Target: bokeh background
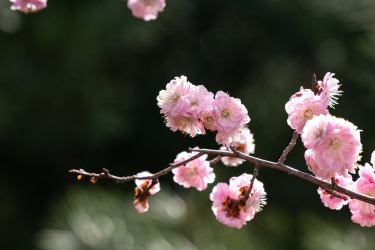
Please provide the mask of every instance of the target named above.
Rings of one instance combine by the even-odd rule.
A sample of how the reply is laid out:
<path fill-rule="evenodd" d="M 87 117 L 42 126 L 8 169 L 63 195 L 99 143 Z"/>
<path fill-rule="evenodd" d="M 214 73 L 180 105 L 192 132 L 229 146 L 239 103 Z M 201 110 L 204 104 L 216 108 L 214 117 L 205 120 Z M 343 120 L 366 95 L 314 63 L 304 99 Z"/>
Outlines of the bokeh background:
<path fill-rule="evenodd" d="M 277 171 L 261 167 L 259 176 L 268 194 L 268 205 L 240 230 L 225 227 L 215 220 L 208 197 L 213 185 L 203 192 L 184 188 L 174 183 L 170 174 L 161 179 L 163 191 L 150 198 L 150 211 L 139 216 L 132 207 L 134 183 L 117 184 L 103 179 L 93 186 L 87 177 L 80 181 L 67 171 L 81 168 L 91 172 L 100 172 L 103 167 L 120 176 L 132 175 L 144 170 L 155 172 L 168 166 L 178 153 L 191 147 L 218 148 L 213 133 L 192 138 L 171 131 L 165 126 L 155 99 L 158 94 L 174 76 L 186 75 L 194 85 L 205 85 L 212 93 L 222 90 L 243 101 L 252 120 L 249 125 L 256 142 L 255 156 L 275 162 L 290 141 L 293 131 L 287 126 L 284 105 L 300 86 L 309 87 L 314 72 L 320 81 L 327 72 L 334 72 L 342 85 L 343 95 L 331 114 L 347 119 L 359 127 L 364 148 L 362 163 L 368 162 L 375 145 L 375 2 L 371 0 L 260 0 L 211 1 L 193 0 L 167 0 L 167 6 L 155 21 L 146 22 L 133 17 L 125 2 L 120 0 L 49 1 L 47 9 L 28 15 L 10 10 L 11 2 L 4 0 L 0 1 L 0 249 L 84 250 L 165 249 L 207 249 L 211 250 L 242 249 L 375 249 L 374 228 L 363 228 L 351 222 L 349 208 L 333 211 L 323 206 L 314 185 Z M 253 172 L 253 164 L 246 163 L 236 168 L 227 168 L 220 163 L 214 166 L 217 182 L 228 182 L 229 177 Z M 304 149 L 300 140 L 288 157 L 285 163 L 307 173 L 303 155 Z"/>

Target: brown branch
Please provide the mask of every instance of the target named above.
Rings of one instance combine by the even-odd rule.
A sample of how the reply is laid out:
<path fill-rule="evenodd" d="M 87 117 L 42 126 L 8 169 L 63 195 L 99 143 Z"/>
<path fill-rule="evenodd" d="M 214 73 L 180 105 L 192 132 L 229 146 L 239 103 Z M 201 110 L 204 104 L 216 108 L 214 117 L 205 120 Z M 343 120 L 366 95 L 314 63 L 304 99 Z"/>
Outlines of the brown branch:
<path fill-rule="evenodd" d="M 213 150 L 207 149 L 189 149 L 189 151 L 199 152 L 210 155 L 219 155 L 224 156 L 237 157 L 261 166 L 270 168 L 285 172 L 291 175 L 308 181 L 320 187 L 325 190 L 332 190 L 332 184 L 321 180 L 309 174 L 300 171 L 288 166 L 283 163 L 277 163 L 261 159 L 244 154 L 237 151 L 236 153 L 228 151 Z M 335 186 L 335 191 L 344 194 L 348 196 L 352 199 L 355 199 L 375 205 L 375 198 L 350 190 L 336 183 Z"/>
<path fill-rule="evenodd" d="M 332 195 L 338 198 L 342 199 L 346 201 L 348 198 L 346 196 L 339 193 L 333 190 L 329 189 L 325 189 L 325 190 L 327 193 Z"/>
<path fill-rule="evenodd" d="M 287 147 L 283 152 L 278 162 L 279 163 L 283 163 L 285 160 L 288 153 L 293 149 L 296 144 L 296 142 L 298 138 L 299 135 L 297 131 L 294 131 L 292 139 L 290 143 Z"/>
<path fill-rule="evenodd" d="M 317 84 L 316 74 L 314 72 L 312 79 L 311 86 L 312 84 L 312 91 L 315 92 L 315 89 Z M 317 93 L 313 93 L 315 94 Z"/>
<path fill-rule="evenodd" d="M 211 164 L 215 164 L 219 162 L 221 160 L 222 156 L 218 155 L 220 156 L 218 156 L 208 162 Z"/>
<path fill-rule="evenodd" d="M 97 179 L 109 179 L 116 180 L 117 183 L 121 183 L 131 181 L 137 179 L 157 179 L 161 176 L 165 175 L 173 169 L 186 164 L 189 162 L 194 160 L 198 158 L 203 155 L 205 154 L 203 153 L 198 153 L 198 154 L 184 161 L 177 164 L 172 164 L 167 168 L 156 173 L 150 176 L 145 176 L 139 177 L 135 175 L 131 176 L 124 177 L 120 177 L 109 174 L 109 172 L 107 169 L 103 168 L 103 173 L 98 174 L 94 173 L 89 173 L 83 170 L 84 169 L 76 170 L 75 169 L 68 171 L 71 173 L 78 174 L 78 179 L 80 179 L 84 176 L 87 176 L 92 177 L 93 183 L 95 183 Z"/>

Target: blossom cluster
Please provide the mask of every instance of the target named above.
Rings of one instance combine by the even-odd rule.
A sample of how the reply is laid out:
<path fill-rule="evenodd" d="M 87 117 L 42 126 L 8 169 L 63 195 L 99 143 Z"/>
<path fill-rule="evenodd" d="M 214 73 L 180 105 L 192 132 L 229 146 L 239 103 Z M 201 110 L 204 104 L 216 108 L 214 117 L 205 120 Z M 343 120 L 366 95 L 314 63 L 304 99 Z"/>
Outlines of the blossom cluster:
<path fill-rule="evenodd" d="M 253 219 L 256 212 L 261 212 L 262 206 L 266 204 L 265 199 L 266 192 L 263 187 L 263 183 L 254 178 L 254 183 L 250 193 L 250 197 L 241 202 L 242 199 L 250 188 L 250 183 L 253 176 L 245 173 L 240 176 L 231 178 L 229 184 L 225 183 L 219 183 L 214 187 L 212 192 L 210 195 L 210 200 L 213 201 L 212 209 L 215 215 L 217 220 L 221 222 L 221 223 L 230 227 L 234 227 L 239 229 L 249 221 Z"/>
<path fill-rule="evenodd" d="M 150 179 L 136 179 L 135 182 L 137 187 L 135 189 L 135 197 L 134 195 L 135 200 L 133 204 L 138 213 L 143 213 L 147 211 L 148 211 L 149 206 L 147 197 L 151 195 L 153 195 L 160 191 L 160 184 L 159 182 L 155 183 L 155 181 Z M 147 171 L 145 171 L 140 173 L 139 173 L 135 176 L 138 177 L 143 177 L 149 176 L 153 175 Z"/>
<path fill-rule="evenodd" d="M 181 76 L 174 79 L 166 86 L 166 90 L 161 90 L 157 99 L 158 105 L 165 116 L 167 126 L 173 131 L 181 130 L 180 131 L 194 137 L 198 134 L 206 134 L 205 129 L 211 130 L 217 132 L 216 137 L 216 141 L 228 147 L 232 144 L 240 142 L 244 133 L 246 133 L 246 125 L 250 120 L 247 110 L 240 100 L 232 97 L 222 91 L 218 91 L 214 99 L 214 94 L 210 92 L 202 85 L 195 86 L 189 82 L 185 76 Z"/>
<path fill-rule="evenodd" d="M 131 9 L 133 16 L 138 17 L 136 18 L 141 18 L 145 21 L 155 20 L 157 18 L 158 14 L 158 13 L 163 11 L 165 6 L 166 6 L 165 1 L 166 0 L 128 0 L 127 5 L 129 9 Z"/>

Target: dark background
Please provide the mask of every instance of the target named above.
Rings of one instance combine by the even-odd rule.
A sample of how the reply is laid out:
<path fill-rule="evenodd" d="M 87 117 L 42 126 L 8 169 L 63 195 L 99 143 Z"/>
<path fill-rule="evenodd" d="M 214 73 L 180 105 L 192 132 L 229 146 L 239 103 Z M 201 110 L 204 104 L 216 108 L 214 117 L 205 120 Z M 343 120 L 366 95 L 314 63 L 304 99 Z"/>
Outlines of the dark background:
<path fill-rule="evenodd" d="M 91 172 L 100 172 L 103 167 L 120 176 L 132 175 L 145 170 L 155 172 L 168 166 L 178 153 L 191 147 L 218 148 L 213 133 L 192 138 L 171 131 L 165 125 L 156 101 L 158 94 L 174 76 L 185 75 L 194 85 L 203 85 L 211 92 L 222 90 L 240 99 L 247 108 L 251 121 L 248 126 L 255 135 L 255 157 L 276 161 L 290 141 L 293 132 L 286 122 L 287 116 L 284 107 L 290 96 L 299 90 L 300 86 L 309 87 L 314 72 L 321 81 L 326 72 L 334 72 L 342 85 L 343 94 L 331 114 L 348 120 L 363 130 L 361 137 L 364 150 L 361 164 L 368 162 L 375 147 L 375 2 L 368 0 L 355 1 L 341 0 L 261 0 L 210 1 L 194 0 L 167 0 L 166 7 L 156 20 L 148 22 L 133 17 L 125 2 L 120 0 L 62 1 L 49 1 L 46 9 L 29 15 L 9 10 L 11 3 L 5 0 L 0 1 L 0 249 L 72 249 L 240 249 L 374 249 L 373 228 L 363 228 L 351 222 L 349 208 L 333 211 L 323 206 L 312 184 L 270 169 L 261 168 L 259 178 L 265 184 L 269 205 L 241 230 L 227 228 L 215 220 L 208 197 L 213 185 L 203 192 L 185 189 L 172 181 L 172 173 L 161 179 L 163 193 L 150 199 L 150 212 L 138 216 L 132 207 L 134 183 L 118 184 L 100 179 L 94 187 L 87 177 L 78 182 L 76 176 L 68 173 L 70 169 L 84 169 Z M 216 182 L 227 182 L 230 177 L 253 171 L 253 165 L 248 162 L 230 170 L 220 163 L 215 166 Z M 286 164 L 306 172 L 302 144 L 299 139 L 297 146 L 288 156 Z"/>

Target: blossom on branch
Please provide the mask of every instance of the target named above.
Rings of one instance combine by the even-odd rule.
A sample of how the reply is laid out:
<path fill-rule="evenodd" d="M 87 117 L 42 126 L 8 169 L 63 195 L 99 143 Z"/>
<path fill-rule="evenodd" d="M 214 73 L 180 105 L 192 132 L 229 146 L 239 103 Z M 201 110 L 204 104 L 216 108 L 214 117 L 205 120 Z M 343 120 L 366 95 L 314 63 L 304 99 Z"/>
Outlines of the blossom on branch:
<path fill-rule="evenodd" d="M 163 12 L 165 5 L 166 7 L 165 0 L 128 0 L 127 4 L 129 9 L 133 10 L 132 11 L 133 16 L 138 17 L 136 18 L 141 18 L 146 21 L 154 20 L 158 17 L 158 12 Z"/>
<path fill-rule="evenodd" d="M 262 206 L 266 204 L 265 199 L 266 192 L 264 190 L 263 183 L 255 179 L 249 198 L 244 201 L 239 201 L 247 192 L 250 186 L 250 183 L 253 176 L 249 174 L 243 174 L 238 177 L 231 177 L 229 185 L 225 183 L 218 183 L 213 189 L 210 195 L 210 200 L 213 201 L 212 209 L 215 215 L 217 220 L 221 222 L 221 223 L 230 227 L 235 227 L 239 229 L 249 221 L 254 218 L 255 213 L 261 211 Z"/>
<path fill-rule="evenodd" d="M 348 204 L 350 199 L 351 198 L 343 194 L 341 194 L 342 196 L 347 197 L 347 200 L 342 199 L 334 196 L 334 195 L 327 193 L 327 191 L 321 188 L 318 188 L 318 192 L 320 195 L 320 197 L 325 206 L 331 209 L 333 209 L 340 210 L 343 206 Z M 351 189 L 353 184 L 352 177 L 351 175 L 348 175 L 348 179 L 342 176 L 336 174 L 335 181 L 335 182 L 344 187 L 347 188 Z"/>
<path fill-rule="evenodd" d="M 153 195 L 160 191 L 160 183 L 156 180 L 158 179 L 136 179 L 135 182 L 137 186 L 135 189 L 135 197 L 134 195 L 135 200 L 133 204 L 135 209 L 140 213 L 144 213 L 144 212 L 148 211 L 149 206 L 147 197 L 151 195 Z M 144 171 L 135 175 L 138 177 L 150 176 L 153 175 L 148 171 Z"/>
<path fill-rule="evenodd" d="M 323 104 L 327 107 L 328 106 L 332 108 L 336 104 L 338 99 L 336 96 L 341 96 L 342 91 L 338 90 L 341 85 L 338 84 L 339 80 L 332 77 L 336 74 L 328 72 L 325 76 L 323 80 L 324 81 L 318 81 L 318 85 L 316 87 L 318 91 L 317 95 L 319 95 Z"/>
<path fill-rule="evenodd" d="M 208 155 L 202 155 L 202 156 L 184 165 L 174 169 L 172 171 L 174 174 L 174 181 L 179 184 L 185 187 L 185 188 L 194 187 L 198 190 L 201 191 L 206 189 L 208 183 L 213 183 L 215 179 L 215 175 L 213 172 L 213 168 L 210 167 L 210 163 L 206 160 Z M 197 154 L 199 153 L 197 152 L 188 153 L 184 151 L 177 155 L 177 157 L 174 161 L 174 165 L 187 160 Z M 199 149 L 197 146 L 193 149 Z"/>
<path fill-rule="evenodd" d="M 237 143 L 233 143 L 234 148 L 239 152 L 248 155 L 251 153 L 254 153 L 255 146 L 253 136 L 248 128 L 245 128 L 243 133 L 240 135 L 240 139 Z M 239 166 L 237 165 L 244 163 L 242 162 L 246 161 L 240 158 L 228 156 L 226 156 L 221 158 L 221 160 L 224 165 L 232 167 L 233 166 Z M 229 151 L 230 150 L 226 147 L 221 147 L 220 150 L 225 150 Z"/>
<path fill-rule="evenodd" d="M 214 115 L 214 111 L 212 107 L 208 107 L 208 108 L 201 109 L 199 113 L 199 118 L 202 122 L 204 124 L 205 128 L 213 131 L 217 131 L 216 121 Z"/>
<path fill-rule="evenodd" d="M 179 130 L 183 133 L 189 134 L 191 136 L 189 137 L 194 137 L 198 134 L 205 134 L 205 130 L 203 125 L 196 116 L 196 115 L 189 113 L 185 113 L 187 114 L 182 114 L 174 118 L 175 117 L 166 115 L 166 126 L 171 128 L 171 130 L 175 132 L 175 131 Z"/>
<path fill-rule="evenodd" d="M 11 7 L 12 10 L 18 10 L 25 13 L 33 12 L 37 12 L 37 11 L 47 7 L 47 0 L 9 0 L 14 3 L 13 4 Z"/>

